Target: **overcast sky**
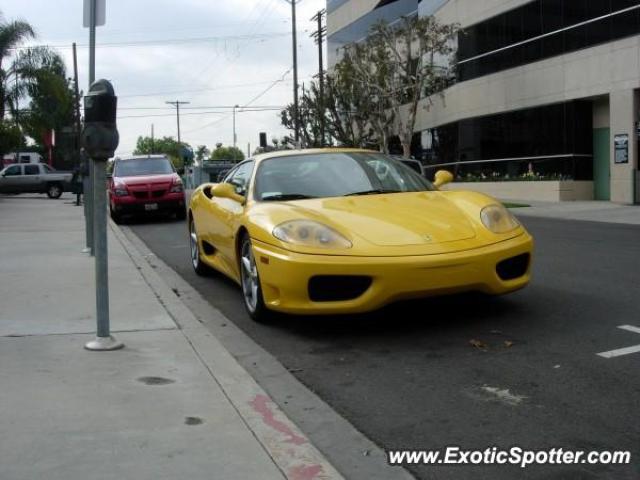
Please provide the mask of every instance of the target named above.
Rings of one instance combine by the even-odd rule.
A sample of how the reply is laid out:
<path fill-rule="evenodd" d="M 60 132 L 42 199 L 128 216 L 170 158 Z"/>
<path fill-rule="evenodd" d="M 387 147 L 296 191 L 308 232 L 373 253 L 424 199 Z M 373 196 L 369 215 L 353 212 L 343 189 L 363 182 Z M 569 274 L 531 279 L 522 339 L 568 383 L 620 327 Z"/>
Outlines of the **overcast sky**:
<path fill-rule="evenodd" d="M 138 135 L 149 135 L 153 123 L 156 137 L 177 136 L 175 109 L 164 102 L 177 100 L 191 102 L 181 108 L 181 138 L 194 147 L 204 144 L 211 148 L 219 141 L 229 146 L 233 142 L 231 109 L 218 108 L 225 105 L 282 106 L 292 102 L 291 6 L 284 0 L 106 0 L 106 25 L 97 28 L 96 77 L 112 81 L 119 99 L 118 126 L 120 133 L 119 156 L 132 153 Z M 69 77 L 73 74 L 71 43 L 78 43 L 79 84 L 86 92 L 88 81 L 88 29 L 82 28 L 83 0 L 3 0 L 0 8 L 6 20 L 21 19 L 28 21 L 38 32 L 38 40 L 30 43 L 54 45 L 66 60 Z M 317 26 L 309 20 L 317 11 L 325 7 L 325 0 L 299 0 L 297 9 L 299 73 L 300 83 L 310 80 L 318 68 L 317 47 L 309 35 Z M 246 152 L 248 143 L 255 149 L 260 131 L 268 131 L 268 138 L 281 137 L 288 132 L 280 125 L 279 111 L 265 112 L 238 112 L 236 118 L 239 147 Z M 212 107 L 198 110 L 192 107 Z"/>

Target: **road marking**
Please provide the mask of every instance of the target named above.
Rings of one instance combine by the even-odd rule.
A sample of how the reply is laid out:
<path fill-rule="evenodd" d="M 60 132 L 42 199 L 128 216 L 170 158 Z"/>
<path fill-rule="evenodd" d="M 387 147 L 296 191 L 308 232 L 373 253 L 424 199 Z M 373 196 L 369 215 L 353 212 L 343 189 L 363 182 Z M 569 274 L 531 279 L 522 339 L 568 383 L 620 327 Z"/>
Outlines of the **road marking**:
<path fill-rule="evenodd" d="M 495 399 L 500 401 L 509 405 L 515 406 L 520 404 L 523 400 L 527 398 L 526 396 L 514 394 L 509 391 L 509 389 L 501 389 L 497 387 L 493 387 L 485 385 L 481 389 L 485 392 L 495 397 Z"/>
<path fill-rule="evenodd" d="M 597 353 L 596 355 L 600 356 L 604 358 L 612 358 L 616 357 L 635 353 L 640 352 L 640 345 L 633 346 L 622 348 L 614 350 Z M 637 327 L 629 325 L 622 325 L 617 327 L 617 328 L 636 333 L 640 334 L 640 327 Z"/>
<path fill-rule="evenodd" d="M 638 327 L 627 325 L 622 325 L 617 328 L 633 332 L 640 334 L 640 327 Z"/>

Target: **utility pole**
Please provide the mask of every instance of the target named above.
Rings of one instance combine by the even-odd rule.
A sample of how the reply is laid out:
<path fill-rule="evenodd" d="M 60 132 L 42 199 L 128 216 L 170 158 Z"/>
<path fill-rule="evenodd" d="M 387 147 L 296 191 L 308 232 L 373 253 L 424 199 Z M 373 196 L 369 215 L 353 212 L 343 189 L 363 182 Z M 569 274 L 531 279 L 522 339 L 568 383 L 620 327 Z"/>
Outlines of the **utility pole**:
<path fill-rule="evenodd" d="M 299 110 L 298 91 L 297 46 L 296 10 L 296 4 L 301 0 L 286 0 L 291 4 L 292 14 L 292 40 L 293 62 L 293 71 L 294 83 L 293 87 L 294 105 L 294 126 L 295 130 L 294 137 L 297 146 L 299 144 L 300 136 L 300 121 Z"/>
<path fill-rule="evenodd" d="M 326 26 L 323 26 L 323 18 L 327 11 L 323 9 L 317 12 L 315 16 L 310 19 L 317 21 L 317 31 L 311 34 L 311 37 L 314 37 L 316 42 L 318 45 L 318 50 L 319 68 L 318 72 L 319 86 L 319 99 L 321 115 L 320 119 L 321 141 L 321 147 L 325 146 L 325 130 L 324 87 L 324 77 L 323 54 L 323 43 L 326 32 Z"/>
<path fill-rule="evenodd" d="M 84 187 L 84 177 L 86 176 L 83 172 L 82 162 L 83 160 L 81 153 L 80 146 L 81 124 L 81 120 L 79 106 L 80 106 L 79 87 L 78 76 L 77 57 L 76 44 L 74 41 L 73 46 L 74 87 L 75 105 L 74 111 L 76 132 L 75 143 L 77 158 L 77 169 L 78 175 L 82 174 L 82 181 Z M 80 189 L 77 187 L 76 200 L 76 206 L 80 206 Z M 86 201 L 85 204 L 85 216 L 86 214 Z"/>
<path fill-rule="evenodd" d="M 154 125 L 152 122 L 151 127 L 151 152 L 153 155 L 155 149 L 155 145 L 154 130 Z"/>
<path fill-rule="evenodd" d="M 177 101 L 167 101 L 164 103 L 175 106 L 176 110 L 177 122 L 177 134 L 178 144 L 181 144 L 180 125 L 180 105 L 185 105 L 191 103 L 189 102 L 175 100 Z"/>
<path fill-rule="evenodd" d="M 236 123 L 236 109 L 239 108 L 239 105 L 235 104 L 232 109 L 233 125 L 233 144 L 234 150 L 237 146 Z"/>

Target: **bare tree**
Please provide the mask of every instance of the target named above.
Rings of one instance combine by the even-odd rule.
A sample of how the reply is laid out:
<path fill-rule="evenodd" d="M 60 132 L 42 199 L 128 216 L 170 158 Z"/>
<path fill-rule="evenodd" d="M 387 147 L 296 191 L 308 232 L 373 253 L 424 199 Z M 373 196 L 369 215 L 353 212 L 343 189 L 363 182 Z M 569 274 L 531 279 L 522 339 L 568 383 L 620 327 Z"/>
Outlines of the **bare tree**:
<path fill-rule="evenodd" d="M 400 139 L 405 157 L 409 157 L 411 144 L 420 100 L 427 97 L 426 109 L 432 104 L 432 97 L 445 89 L 451 78 L 451 57 L 454 52 L 454 39 L 459 29 L 458 25 L 447 25 L 439 23 L 434 17 L 420 17 L 413 16 L 402 18 L 400 25 L 391 25 L 381 22 L 373 26 L 369 35 L 363 42 L 349 45 L 345 49 L 344 61 L 351 63 L 357 81 L 363 85 L 369 97 L 376 105 L 369 110 L 371 124 L 376 132 L 382 151 L 388 151 L 389 128 L 393 128 Z"/>

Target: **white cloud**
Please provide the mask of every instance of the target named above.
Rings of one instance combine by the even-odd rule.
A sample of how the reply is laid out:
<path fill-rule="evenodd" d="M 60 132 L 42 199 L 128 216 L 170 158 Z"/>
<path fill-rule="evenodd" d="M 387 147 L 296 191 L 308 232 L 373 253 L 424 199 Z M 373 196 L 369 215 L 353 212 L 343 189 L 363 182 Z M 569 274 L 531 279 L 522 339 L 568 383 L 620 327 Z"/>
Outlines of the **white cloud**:
<path fill-rule="evenodd" d="M 147 116 L 143 118 L 119 118 L 121 140 L 119 153 L 132 152 L 138 135 L 149 135 L 153 123 L 156 136 L 176 136 L 175 111 L 163 102 L 177 99 L 192 102 L 188 107 L 243 105 L 267 88 L 270 82 L 280 79 L 291 66 L 290 4 L 284 0 L 138 0 L 129 2 L 109 0 L 107 4 L 107 24 L 97 30 L 96 76 L 112 80 L 119 98 L 119 117 Z M 88 63 L 88 30 L 82 28 L 82 2 L 78 0 L 5 0 L 0 8 L 7 19 L 22 18 L 30 22 L 40 34 L 37 43 L 65 46 L 60 50 L 72 74 L 71 42 L 77 42 L 81 88 L 86 90 Z M 182 140 L 194 145 L 205 144 L 211 147 L 217 142 L 232 143 L 232 121 L 230 113 L 220 114 L 194 115 L 195 111 L 185 108 L 181 117 Z M 304 0 L 298 7 L 299 78 L 306 81 L 317 72 L 317 48 L 308 33 L 316 27 L 309 19 L 317 11 L 325 7 L 325 0 Z M 280 125 L 279 112 L 238 112 L 237 117 L 238 145 L 245 150 L 248 142 L 255 148 L 259 131 L 266 131 L 270 137 L 280 137 L 287 132 Z M 292 73 L 288 74 L 253 105 L 285 105 L 292 100 Z M 105 47 L 107 43 L 132 43 L 156 40 L 175 40 L 217 36 L 217 40 L 159 45 Z M 281 36 L 259 39 L 246 36 L 282 32 Z M 151 96 L 147 95 L 161 92 L 167 94 Z"/>

